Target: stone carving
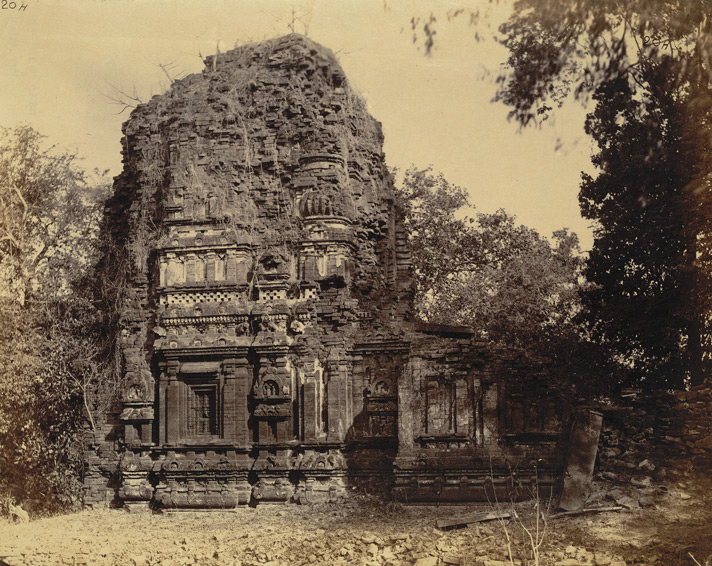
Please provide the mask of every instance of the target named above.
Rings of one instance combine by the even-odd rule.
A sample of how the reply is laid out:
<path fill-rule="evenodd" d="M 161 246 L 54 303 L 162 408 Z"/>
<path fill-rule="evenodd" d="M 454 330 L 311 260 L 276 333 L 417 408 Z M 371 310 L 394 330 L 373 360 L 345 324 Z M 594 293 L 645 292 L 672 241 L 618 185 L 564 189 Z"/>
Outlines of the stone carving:
<path fill-rule="evenodd" d="M 398 410 L 397 395 L 397 382 L 401 369 L 398 361 L 384 354 L 376 354 L 371 360 L 371 364 L 366 368 L 367 387 L 365 391 L 370 436 L 391 438 L 397 436 L 397 414 Z"/>
<path fill-rule="evenodd" d="M 170 93 L 136 107 L 124 129 L 125 167 L 106 206 L 111 249 L 133 261 L 124 263 L 107 256 L 117 281 L 128 280 L 116 344 L 125 362 L 118 418 L 123 425 L 120 500 L 163 507 L 227 507 L 259 501 L 337 502 L 353 487 L 394 484 L 392 496 L 410 501 L 486 499 L 482 480 L 514 465 L 525 471 L 531 455 L 543 457 L 555 467 L 563 404 L 557 401 L 529 408 L 525 391 L 535 391 L 552 401 L 545 369 L 532 369 L 513 355 L 486 351 L 467 329 L 424 325 L 413 319 L 412 269 L 402 215 L 384 159 L 380 124 L 368 114 L 331 52 L 303 37 L 292 35 L 220 54 L 218 62 L 209 57 L 204 72 L 173 83 Z"/>

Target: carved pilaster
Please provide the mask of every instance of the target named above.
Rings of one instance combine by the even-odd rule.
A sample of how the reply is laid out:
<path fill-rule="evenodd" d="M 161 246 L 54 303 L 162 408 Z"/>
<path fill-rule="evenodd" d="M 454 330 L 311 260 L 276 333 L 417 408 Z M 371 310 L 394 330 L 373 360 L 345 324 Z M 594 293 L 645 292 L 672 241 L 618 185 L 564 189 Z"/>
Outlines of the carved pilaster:
<path fill-rule="evenodd" d="M 328 440 L 336 442 L 343 441 L 346 433 L 353 419 L 352 415 L 350 387 L 351 379 L 351 363 L 345 359 L 329 360 L 327 365 L 328 369 L 327 398 L 327 412 Z"/>
<path fill-rule="evenodd" d="M 237 364 L 235 359 L 230 358 L 223 361 L 221 371 L 224 382 L 222 396 L 223 401 L 222 414 L 222 423 L 223 439 L 230 441 L 235 441 L 236 433 L 236 422 L 235 422 L 237 402 L 236 393 L 236 377 L 235 373 Z"/>
<path fill-rule="evenodd" d="M 176 444 L 180 437 L 180 429 L 182 410 L 181 404 L 180 387 L 177 377 L 179 366 L 179 362 L 175 361 L 167 362 L 165 371 L 167 382 L 166 388 L 165 421 L 165 443 L 170 444 Z"/>

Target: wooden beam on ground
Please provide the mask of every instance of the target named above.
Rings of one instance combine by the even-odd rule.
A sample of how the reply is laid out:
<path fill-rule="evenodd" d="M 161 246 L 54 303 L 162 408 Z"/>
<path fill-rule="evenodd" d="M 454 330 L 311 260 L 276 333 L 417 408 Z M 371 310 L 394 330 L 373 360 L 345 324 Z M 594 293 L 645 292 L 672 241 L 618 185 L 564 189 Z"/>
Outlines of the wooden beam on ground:
<path fill-rule="evenodd" d="M 492 512 L 488 513 L 480 513 L 459 519 L 451 520 L 438 520 L 436 523 L 437 528 L 445 530 L 465 527 L 471 524 L 491 521 L 501 519 L 507 519 L 511 518 L 511 513 L 507 512 Z"/>
<path fill-rule="evenodd" d="M 562 517 L 566 517 L 586 514 L 621 511 L 626 508 L 622 506 L 613 506 L 611 507 L 605 507 L 582 509 L 574 511 L 570 511 L 558 513 L 553 515 L 548 518 L 550 519 L 556 519 Z"/>

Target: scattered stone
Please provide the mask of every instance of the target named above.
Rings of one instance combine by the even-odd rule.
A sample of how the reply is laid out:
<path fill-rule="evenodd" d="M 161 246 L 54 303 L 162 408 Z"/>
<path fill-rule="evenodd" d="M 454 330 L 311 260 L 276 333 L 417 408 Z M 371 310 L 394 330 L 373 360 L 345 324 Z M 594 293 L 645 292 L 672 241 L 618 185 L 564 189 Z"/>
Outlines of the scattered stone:
<path fill-rule="evenodd" d="M 655 465 L 651 463 L 648 459 L 645 459 L 638 464 L 638 468 L 641 469 L 645 471 L 651 472 L 655 470 L 656 469 Z"/>
<path fill-rule="evenodd" d="M 437 566 L 438 561 L 437 557 L 430 556 L 425 558 L 420 558 L 415 561 L 414 566 Z"/>
<path fill-rule="evenodd" d="M 636 477 L 631 478 L 630 483 L 635 486 L 641 488 L 649 488 L 652 484 L 652 478 L 648 476 L 644 476 L 643 478 L 634 478 Z"/>
<path fill-rule="evenodd" d="M 654 498 L 650 496 L 643 496 L 638 499 L 639 504 L 641 508 L 652 508 L 656 506 L 655 503 Z"/>

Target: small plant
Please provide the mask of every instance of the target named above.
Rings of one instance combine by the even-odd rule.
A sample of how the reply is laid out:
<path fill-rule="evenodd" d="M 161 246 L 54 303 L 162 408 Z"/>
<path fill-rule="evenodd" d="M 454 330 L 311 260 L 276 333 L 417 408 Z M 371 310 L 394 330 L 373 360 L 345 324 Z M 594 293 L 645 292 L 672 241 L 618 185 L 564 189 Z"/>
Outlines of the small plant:
<path fill-rule="evenodd" d="M 545 542 L 548 531 L 548 525 L 540 497 L 538 467 L 535 466 L 534 481 L 534 487 L 531 493 L 533 504 L 533 517 L 524 513 L 522 505 L 518 507 L 515 501 L 515 490 L 513 489 L 509 504 L 510 508 L 509 513 L 503 513 L 503 504 L 499 501 L 495 487 L 493 468 L 490 461 L 490 474 L 489 478 L 492 488 L 494 503 L 488 498 L 490 505 L 497 516 L 497 520 L 504 534 L 507 544 L 507 556 L 509 563 L 513 566 L 515 559 L 513 548 L 520 546 L 529 550 L 531 559 L 525 563 L 534 566 L 540 566 L 541 549 Z M 508 525 L 509 517 L 514 518 L 522 533 L 522 541 L 516 540 Z M 519 483 L 515 471 L 510 469 L 510 478 L 513 488 Z M 548 500 L 547 511 L 550 507 L 551 499 Z"/>

